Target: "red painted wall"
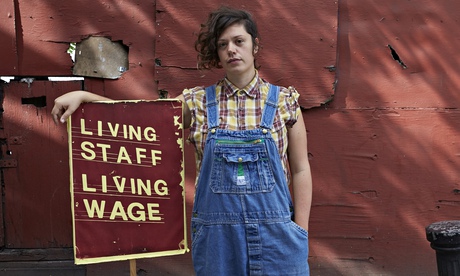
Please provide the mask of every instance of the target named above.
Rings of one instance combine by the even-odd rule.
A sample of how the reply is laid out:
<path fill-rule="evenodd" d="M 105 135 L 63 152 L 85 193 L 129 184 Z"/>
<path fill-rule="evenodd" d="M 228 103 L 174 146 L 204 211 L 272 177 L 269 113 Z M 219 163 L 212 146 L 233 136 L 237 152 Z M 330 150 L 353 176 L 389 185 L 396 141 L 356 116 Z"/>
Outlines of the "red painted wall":
<path fill-rule="evenodd" d="M 302 95 L 301 102 L 309 137 L 309 148 L 314 184 L 314 195 L 310 231 L 310 264 L 313 275 L 436 275 L 435 254 L 425 237 L 425 227 L 435 221 L 460 219 L 460 147 L 458 139 L 460 132 L 459 58 L 460 36 L 458 31 L 460 3 L 449 0 L 434 1 L 416 0 L 360 1 L 356 0 L 318 1 L 231 1 L 232 5 L 250 9 L 258 20 L 263 47 L 260 58 L 261 74 L 274 84 L 295 86 Z M 220 71 L 203 74 L 195 69 L 194 39 L 200 23 L 205 20 L 208 11 L 217 7 L 205 1 L 188 3 L 169 1 L 52 1 L 40 2 L 0 0 L 2 6 L 8 11 L 0 16 L 0 75 L 70 75 L 72 63 L 65 52 L 70 42 L 77 42 L 90 35 L 108 36 L 129 46 L 130 69 L 117 80 L 85 79 L 85 88 L 115 98 L 158 98 L 157 88 L 165 90 L 172 96 L 179 94 L 183 88 L 211 83 L 222 76 Z M 190 253 L 183 256 L 138 260 L 138 267 L 152 273 L 169 273 L 173 275 L 191 275 Z M 194 175 L 193 148 L 186 146 L 186 155 L 188 204 L 192 204 Z M 116 264 L 88 265 L 88 276 L 113 270 Z M 66 142 L 56 142 L 55 149 L 63 146 Z M 396 60 L 395 53 L 404 64 L 405 68 Z"/>
<path fill-rule="evenodd" d="M 155 24 L 155 1 L 94 1 L 90 0 L 74 1 L 61 1 L 57 0 L 41 1 L 1 0 L 3 13 L 0 18 L 0 47 L 2 58 L 0 65 L 0 75 L 5 76 L 15 75 L 22 76 L 68 76 L 72 74 L 72 68 L 73 64 L 67 51 L 71 42 L 78 42 L 90 36 L 103 36 L 108 37 L 115 41 L 120 41 L 129 47 L 129 70 L 119 79 L 115 81 L 106 81 L 88 78 L 85 82 L 86 89 L 117 98 L 138 98 L 152 99 L 157 98 L 156 85 L 154 78 L 154 58 L 156 29 Z"/>
<path fill-rule="evenodd" d="M 269 81 L 275 84 L 285 86 L 293 85 L 302 95 L 300 100 L 302 107 L 307 108 L 320 105 L 333 97 L 334 74 L 326 67 L 335 65 L 336 52 L 337 6 L 334 1 L 325 2 L 320 0 L 309 1 L 307 4 L 302 1 L 291 1 L 287 3 L 278 1 L 243 1 L 220 1 L 222 5 L 228 5 L 249 10 L 254 15 L 259 29 L 261 48 L 256 59 L 260 67 L 260 74 Z M 171 95 L 178 95 L 183 89 L 201 85 L 209 85 L 224 77 L 222 70 L 202 71 L 196 70 L 196 53 L 194 49 L 194 44 L 200 25 L 206 21 L 209 12 L 217 8 L 220 4 L 210 4 L 203 0 L 201 5 L 191 2 L 187 3 L 170 1 L 157 1 L 157 13 L 156 59 L 162 64 L 156 68 L 156 77 L 159 89 L 163 89 L 169 91 Z"/>
<path fill-rule="evenodd" d="M 425 237 L 425 227 L 436 221 L 460 219 L 460 200 L 458 190 L 460 186 L 459 106 L 460 102 L 458 69 L 460 61 L 456 50 L 460 45 L 460 36 L 457 30 L 460 3 L 452 1 L 373 1 L 339 0 L 337 52 L 337 83 L 334 100 L 325 107 L 304 112 L 308 130 L 315 189 L 310 233 L 312 264 L 327 275 L 437 275 L 435 256 Z M 391 45 L 407 68 L 394 60 L 387 45 Z"/>

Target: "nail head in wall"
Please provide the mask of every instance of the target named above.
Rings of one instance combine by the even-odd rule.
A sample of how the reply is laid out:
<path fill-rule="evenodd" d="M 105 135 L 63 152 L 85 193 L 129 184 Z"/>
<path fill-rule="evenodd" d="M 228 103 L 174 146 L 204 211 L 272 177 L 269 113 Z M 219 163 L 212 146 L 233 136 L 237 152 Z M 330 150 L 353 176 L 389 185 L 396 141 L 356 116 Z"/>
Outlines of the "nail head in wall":
<path fill-rule="evenodd" d="M 128 54 L 129 48 L 120 41 L 113 41 L 105 37 L 89 37 L 76 44 L 75 57 L 75 63 L 73 69 L 73 74 L 79 76 L 95 77 L 99 78 L 116 79 L 129 69 Z"/>

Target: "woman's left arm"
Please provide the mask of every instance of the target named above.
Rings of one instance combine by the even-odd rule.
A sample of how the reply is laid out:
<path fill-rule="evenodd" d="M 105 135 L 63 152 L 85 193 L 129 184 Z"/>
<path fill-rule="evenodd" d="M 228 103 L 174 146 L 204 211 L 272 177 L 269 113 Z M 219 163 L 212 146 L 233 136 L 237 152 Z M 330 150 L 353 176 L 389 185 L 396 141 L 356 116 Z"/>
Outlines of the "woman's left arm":
<path fill-rule="evenodd" d="M 289 164 L 292 177 L 291 182 L 293 190 L 294 211 L 296 223 L 303 228 L 308 231 L 310 213 L 312 198 L 312 180 L 310 167 L 308 158 L 307 139 L 307 134 L 302 115 L 300 115 L 297 121 L 292 128 L 288 128 L 288 148 Z"/>

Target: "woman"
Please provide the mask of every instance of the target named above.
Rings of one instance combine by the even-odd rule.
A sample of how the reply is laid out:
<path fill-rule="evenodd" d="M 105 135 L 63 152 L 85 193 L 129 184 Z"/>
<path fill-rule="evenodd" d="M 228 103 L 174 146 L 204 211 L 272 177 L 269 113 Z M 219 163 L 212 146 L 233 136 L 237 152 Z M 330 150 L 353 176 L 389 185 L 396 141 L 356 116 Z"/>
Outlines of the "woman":
<path fill-rule="evenodd" d="M 192 254 L 194 267 L 197 275 L 308 275 L 308 224 L 311 205 L 312 183 L 308 159 L 306 131 L 297 100 L 299 95 L 293 87 L 275 87 L 259 77 L 254 56 L 260 51 L 257 27 L 249 12 L 223 7 L 211 13 L 206 23 L 201 29 L 195 47 L 198 52 L 198 65 L 199 69 L 224 68 L 226 77 L 212 86 L 185 89 L 179 98 L 187 104 L 184 110 L 184 127 L 190 127 L 190 140 L 196 148 L 197 174 L 196 192 L 192 215 Z M 64 122 L 81 103 L 109 99 L 86 91 L 74 91 L 57 98 L 52 113 L 54 120 Z M 289 182 L 292 186 L 294 205 L 288 187 Z"/>

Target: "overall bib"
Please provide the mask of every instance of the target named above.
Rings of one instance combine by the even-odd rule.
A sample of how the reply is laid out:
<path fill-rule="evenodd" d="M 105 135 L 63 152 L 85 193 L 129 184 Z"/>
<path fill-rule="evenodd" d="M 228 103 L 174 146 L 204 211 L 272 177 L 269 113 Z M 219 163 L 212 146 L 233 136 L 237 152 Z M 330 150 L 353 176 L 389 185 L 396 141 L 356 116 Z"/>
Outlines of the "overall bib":
<path fill-rule="evenodd" d="M 278 106 L 279 87 L 271 85 L 263 112 L 259 129 L 235 131 L 219 129 L 219 115 L 214 86 L 206 88 L 208 132 L 196 190 L 191 226 L 193 264 L 197 275 L 212 276 L 229 275 L 233 276 L 256 275 L 309 275 L 308 258 L 308 232 L 291 220 L 293 206 L 278 150 L 270 133 Z"/>

